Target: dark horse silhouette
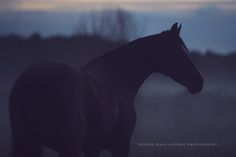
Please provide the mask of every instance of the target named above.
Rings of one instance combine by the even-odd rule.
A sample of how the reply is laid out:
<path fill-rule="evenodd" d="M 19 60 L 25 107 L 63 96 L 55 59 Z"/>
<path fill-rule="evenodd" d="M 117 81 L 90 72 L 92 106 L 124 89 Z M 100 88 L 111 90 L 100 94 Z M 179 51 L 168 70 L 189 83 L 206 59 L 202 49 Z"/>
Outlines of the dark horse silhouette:
<path fill-rule="evenodd" d="M 15 157 L 40 157 L 41 146 L 44 145 L 58 152 L 61 157 L 79 157 L 82 151 L 86 157 L 98 157 L 100 152 L 105 149 L 109 149 L 112 153 L 113 157 L 128 157 L 130 140 L 136 121 L 136 114 L 133 103 L 137 92 L 140 86 L 149 75 L 154 72 L 159 72 L 170 77 L 187 88 L 190 93 L 196 93 L 202 90 L 203 84 L 203 80 L 199 72 L 193 64 L 188 55 L 188 51 L 183 41 L 179 35 L 181 27 L 176 22 L 170 30 L 154 35 L 138 39 L 125 45 L 111 51 L 95 59 L 86 65 L 78 69 L 67 64 L 55 62 L 44 62 L 38 63 L 28 68 L 17 80 L 14 85 L 10 95 L 9 105 L 11 124 L 13 136 L 13 148 L 12 155 Z"/>

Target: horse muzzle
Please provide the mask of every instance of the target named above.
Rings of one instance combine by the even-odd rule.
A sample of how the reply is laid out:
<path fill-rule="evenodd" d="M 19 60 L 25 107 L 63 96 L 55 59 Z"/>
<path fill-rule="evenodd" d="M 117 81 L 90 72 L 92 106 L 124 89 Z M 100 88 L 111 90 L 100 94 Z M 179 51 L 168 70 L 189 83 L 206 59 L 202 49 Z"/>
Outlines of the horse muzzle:
<path fill-rule="evenodd" d="M 190 88 L 189 86 L 188 90 L 191 94 L 195 94 L 201 91 L 203 87 L 203 81 L 204 83 L 203 78 L 200 78 L 200 79 L 196 81 L 191 83 Z"/>

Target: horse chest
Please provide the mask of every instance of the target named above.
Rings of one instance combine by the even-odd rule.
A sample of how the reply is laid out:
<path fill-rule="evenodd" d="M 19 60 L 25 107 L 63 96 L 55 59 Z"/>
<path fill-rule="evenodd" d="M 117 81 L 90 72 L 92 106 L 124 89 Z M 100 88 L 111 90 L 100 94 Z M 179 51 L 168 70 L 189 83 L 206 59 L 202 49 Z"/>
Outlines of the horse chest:
<path fill-rule="evenodd" d="M 117 124 L 119 109 L 119 101 L 117 97 L 116 96 L 115 91 L 111 88 L 107 82 L 102 79 L 89 74 L 88 76 L 89 90 L 88 95 L 86 99 L 86 105 L 87 109 L 86 113 L 87 121 L 87 129 L 85 139 L 85 145 L 98 145 L 102 147 L 106 147 L 109 143 Z"/>

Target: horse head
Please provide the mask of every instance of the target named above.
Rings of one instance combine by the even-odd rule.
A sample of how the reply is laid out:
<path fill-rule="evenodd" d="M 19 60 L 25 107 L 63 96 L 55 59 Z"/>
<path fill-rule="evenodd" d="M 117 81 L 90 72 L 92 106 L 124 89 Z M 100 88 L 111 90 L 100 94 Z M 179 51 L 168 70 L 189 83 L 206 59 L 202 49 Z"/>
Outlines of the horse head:
<path fill-rule="evenodd" d="M 170 30 L 162 32 L 157 38 L 157 35 L 156 35 L 152 36 L 152 41 L 150 46 L 154 51 L 156 47 L 157 52 L 159 53 L 153 52 L 152 51 L 152 63 L 155 64 L 154 68 L 158 68 L 158 72 L 170 77 L 171 78 L 175 81 L 186 87 L 191 94 L 195 93 L 200 92 L 203 87 L 203 79 L 200 73 L 195 66 L 192 61 L 189 55 L 189 51 L 179 34 L 180 34 L 181 28 L 181 24 L 179 27 L 177 22 L 171 28 Z M 156 36 L 157 39 L 159 37 L 160 44 L 159 45 L 155 44 L 155 36 Z M 155 56 L 154 58 L 153 56 L 154 54 Z"/>

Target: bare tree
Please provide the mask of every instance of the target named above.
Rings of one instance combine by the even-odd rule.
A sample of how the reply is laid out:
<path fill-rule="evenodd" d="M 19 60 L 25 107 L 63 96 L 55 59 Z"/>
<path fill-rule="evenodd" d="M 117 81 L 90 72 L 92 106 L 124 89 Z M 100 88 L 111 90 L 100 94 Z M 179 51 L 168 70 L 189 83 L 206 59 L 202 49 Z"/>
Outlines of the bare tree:
<path fill-rule="evenodd" d="M 103 37 L 114 40 L 125 40 L 125 41 L 129 40 L 138 34 L 138 27 L 137 22 L 133 15 L 130 13 L 126 11 L 119 9 L 115 10 L 105 10 L 97 12 L 93 12 L 85 14 L 82 14 L 79 19 L 78 25 L 76 29 L 76 33 L 79 34 L 85 34 L 102 36 Z"/>

